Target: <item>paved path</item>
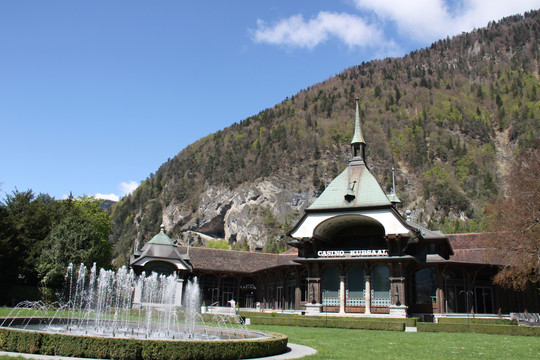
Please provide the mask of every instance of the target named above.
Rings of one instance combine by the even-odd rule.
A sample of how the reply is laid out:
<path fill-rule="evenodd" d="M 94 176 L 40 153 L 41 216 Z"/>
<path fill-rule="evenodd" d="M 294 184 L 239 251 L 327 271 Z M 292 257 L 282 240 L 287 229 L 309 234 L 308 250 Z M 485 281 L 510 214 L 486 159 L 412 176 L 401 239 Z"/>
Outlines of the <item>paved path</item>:
<path fill-rule="evenodd" d="M 289 343 L 287 346 L 287 352 L 283 354 L 268 357 L 253 359 L 254 360 L 260 360 L 264 359 L 273 360 L 279 360 L 296 359 L 315 354 L 318 352 L 314 349 L 306 346 L 295 344 Z M 5 356 L 16 357 L 20 356 L 27 359 L 48 360 L 91 360 L 86 358 L 80 358 L 59 356 L 32 354 L 10 352 L 0 351 L 0 356 Z"/>
<path fill-rule="evenodd" d="M 316 354 L 317 350 L 307 346 L 289 343 L 288 342 L 287 348 L 287 352 L 283 354 L 267 357 L 252 359 L 253 360 L 267 359 L 270 360 L 277 360 L 296 359 Z"/>

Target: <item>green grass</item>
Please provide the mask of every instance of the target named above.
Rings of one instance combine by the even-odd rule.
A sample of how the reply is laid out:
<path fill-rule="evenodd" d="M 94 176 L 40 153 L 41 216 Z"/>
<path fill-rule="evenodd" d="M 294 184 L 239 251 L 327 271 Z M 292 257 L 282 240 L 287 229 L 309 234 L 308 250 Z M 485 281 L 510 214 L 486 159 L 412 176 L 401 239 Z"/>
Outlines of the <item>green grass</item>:
<path fill-rule="evenodd" d="M 458 358 L 477 359 L 540 359 L 540 337 L 510 336 L 467 333 L 429 333 L 425 332 L 413 333 L 348 329 L 299 327 L 293 326 L 251 325 L 250 329 L 282 333 L 288 336 L 290 342 L 305 345 L 317 349 L 318 353 L 308 359 L 414 359 L 454 359 Z M 7 315 L 12 308 L 0 308 L 0 317 Z M 20 360 L 20 358 L 0 357 L 0 360 Z"/>
<path fill-rule="evenodd" d="M 323 328 L 308 328 L 304 327 L 252 325 L 250 329 L 282 333 L 289 337 L 289 342 L 308 346 L 316 349 L 319 353 L 307 359 L 378 359 L 459 359 L 538 359 L 540 355 L 540 338 L 536 337 L 509 336 L 465 333 L 408 333 L 402 332 Z"/>

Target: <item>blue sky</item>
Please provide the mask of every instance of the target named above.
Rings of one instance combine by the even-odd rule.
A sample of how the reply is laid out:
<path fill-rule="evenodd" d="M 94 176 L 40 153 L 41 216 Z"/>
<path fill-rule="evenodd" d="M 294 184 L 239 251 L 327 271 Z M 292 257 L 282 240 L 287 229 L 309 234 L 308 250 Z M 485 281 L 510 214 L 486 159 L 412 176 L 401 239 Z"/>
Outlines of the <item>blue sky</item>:
<path fill-rule="evenodd" d="M 484 26 L 490 21 L 540 7 L 540 0 L 505 1 L 499 0 L 430 0 L 254 1 L 250 0 L 226 1 L 9 1 L 0 3 L 0 199 L 15 189 L 46 193 L 59 199 L 72 192 L 74 196 L 91 195 L 116 200 L 132 190 L 163 163 L 194 141 L 276 104 L 301 90 L 362 62 L 390 56 L 403 56 L 412 50 L 429 46 L 433 41 Z"/>

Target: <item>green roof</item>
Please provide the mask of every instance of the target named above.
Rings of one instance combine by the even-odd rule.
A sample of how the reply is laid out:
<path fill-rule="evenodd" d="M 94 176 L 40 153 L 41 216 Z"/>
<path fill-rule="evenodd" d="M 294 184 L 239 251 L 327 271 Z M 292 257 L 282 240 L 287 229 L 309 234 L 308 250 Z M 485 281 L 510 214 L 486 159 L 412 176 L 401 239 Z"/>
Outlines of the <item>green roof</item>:
<path fill-rule="evenodd" d="M 170 238 L 165 234 L 163 225 L 161 225 L 161 231 L 152 238 L 148 243 L 149 244 L 168 245 L 173 245 L 174 247 L 174 244 Z"/>
<path fill-rule="evenodd" d="M 386 206 L 393 206 L 388 198 L 374 177 L 365 165 L 348 165 L 350 166 L 333 180 L 319 197 L 309 206 L 307 210 L 330 210 Z"/>

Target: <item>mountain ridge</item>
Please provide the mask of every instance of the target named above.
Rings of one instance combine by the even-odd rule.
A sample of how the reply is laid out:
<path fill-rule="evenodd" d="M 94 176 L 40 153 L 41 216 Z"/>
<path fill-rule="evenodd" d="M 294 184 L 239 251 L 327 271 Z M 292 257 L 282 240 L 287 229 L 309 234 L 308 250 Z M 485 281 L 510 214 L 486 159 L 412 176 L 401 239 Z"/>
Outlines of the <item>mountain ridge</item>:
<path fill-rule="evenodd" d="M 485 204 L 503 194 L 506 169 L 516 149 L 534 146 L 540 134 L 538 43 L 540 13 L 533 11 L 489 23 L 487 27 L 435 42 L 428 48 L 414 51 L 401 58 L 390 58 L 362 63 L 301 91 L 280 103 L 195 142 L 167 161 L 132 193 L 112 207 L 113 230 L 112 237 L 119 265 L 126 262 L 136 240 L 142 245 L 156 233 L 163 221 L 170 235 L 183 242 L 199 240 L 181 236 L 188 230 L 225 238 L 233 248 L 254 250 L 261 247 L 268 251 L 284 251 L 285 245 L 281 237 L 324 188 L 346 165 L 354 127 L 354 97 L 361 99 L 360 113 L 370 169 L 387 194 L 392 187 L 391 168 L 396 167 L 396 191 L 402 202 L 401 212 L 411 208 L 414 220 L 421 224 L 454 230 L 482 231 L 482 210 Z"/>

